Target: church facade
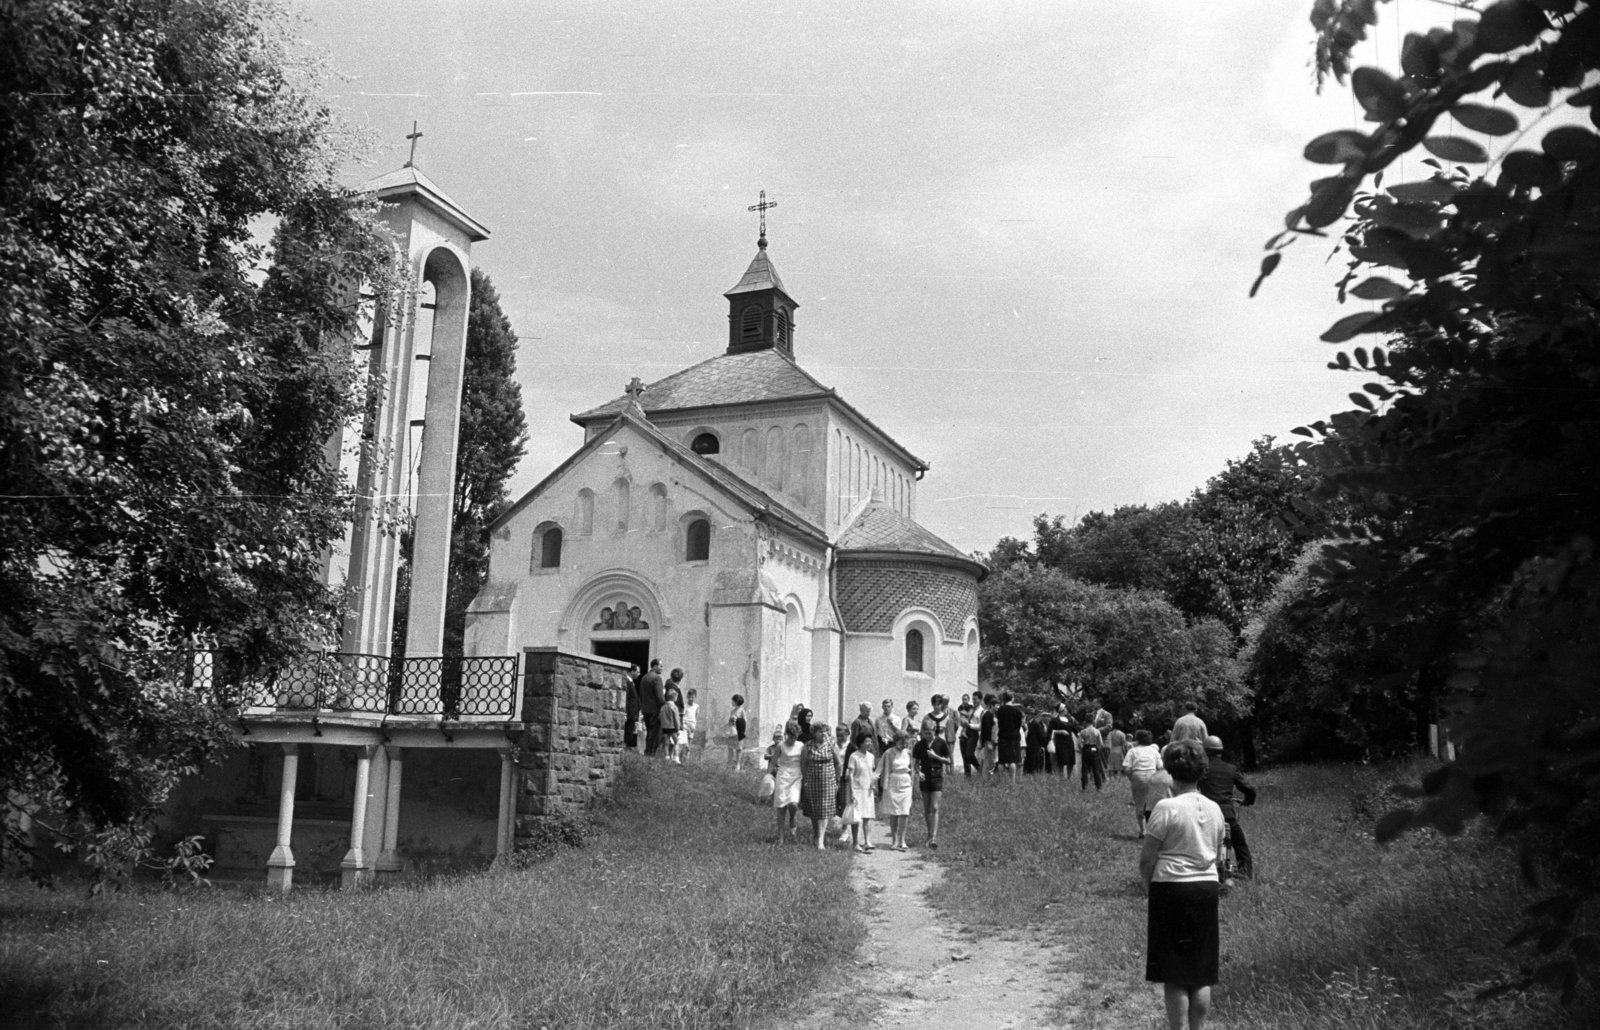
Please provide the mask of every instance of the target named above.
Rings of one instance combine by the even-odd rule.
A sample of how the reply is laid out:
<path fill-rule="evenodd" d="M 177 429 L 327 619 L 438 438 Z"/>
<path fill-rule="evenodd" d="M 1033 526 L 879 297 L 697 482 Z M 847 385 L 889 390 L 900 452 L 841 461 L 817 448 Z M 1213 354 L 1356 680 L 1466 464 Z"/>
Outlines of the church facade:
<path fill-rule="evenodd" d="M 935 692 L 957 697 L 977 686 L 977 584 L 985 568 L 915 522 L 917 485 L 929 466 L 798 364 L 794 356 L 795 302 L 781 282 L 763 236 L 747 272 L 730 292 L 726 352 L 646 386 L 635 379 L 625 394 L 571 418 L 585 433 L 582 446 L 494 522 L 488 582 L 468 611 L 467 655 L 513 654 L 527 647 L 554 646 L 646 665 L 651 657 L 686 671 L 685 684 L 700 691 L 702 727 L 715 736 L 736 693 L 744 696 L 753 723 L 748 745 L 760 744 L 798 702 L 812 709 L 818 722 L 848 720 L 860 701 L 927 701 Z"/>

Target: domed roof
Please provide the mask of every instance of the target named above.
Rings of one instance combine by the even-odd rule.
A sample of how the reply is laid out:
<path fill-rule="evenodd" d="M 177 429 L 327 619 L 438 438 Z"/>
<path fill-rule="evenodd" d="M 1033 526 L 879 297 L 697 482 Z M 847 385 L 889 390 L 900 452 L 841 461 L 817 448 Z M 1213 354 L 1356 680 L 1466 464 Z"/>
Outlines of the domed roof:
<path fill-rule="evenodd" d="M 939 559 L 941 564 L 957 564 L 981 578 L 988 571 L 981 563 L 968 556 L 880 499 L 874 498 L 841 535 L 837 544 L 841 559 L 853 556 L 864 557 L 914 556 Z"/>

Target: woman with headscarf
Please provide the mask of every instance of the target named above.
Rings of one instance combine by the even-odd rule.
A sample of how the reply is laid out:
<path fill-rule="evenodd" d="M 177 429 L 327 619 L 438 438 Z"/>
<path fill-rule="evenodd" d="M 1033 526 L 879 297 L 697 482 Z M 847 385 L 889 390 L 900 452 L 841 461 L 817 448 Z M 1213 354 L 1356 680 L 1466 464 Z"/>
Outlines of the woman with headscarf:
<path fill-rule="evenodd" d="M 1147 822 L 1138 868 L 1148 891 L 1146 981 L 1163 983 L 1169 1030 L 1201 1030 L 1209 1010 L 1211 987 L 1218 982 L 1219 952 L 1219 882 L 1217 861 L 1223 847 L 1224 819 L 1219 805 L 1199 793 L 1197 787 L 1207 768 L 1207 757 L 1199 741 L 1175 741 L 1164 749 L 1161 758 L 1174 783 L 1174 795 L 1156 803 Z"/>

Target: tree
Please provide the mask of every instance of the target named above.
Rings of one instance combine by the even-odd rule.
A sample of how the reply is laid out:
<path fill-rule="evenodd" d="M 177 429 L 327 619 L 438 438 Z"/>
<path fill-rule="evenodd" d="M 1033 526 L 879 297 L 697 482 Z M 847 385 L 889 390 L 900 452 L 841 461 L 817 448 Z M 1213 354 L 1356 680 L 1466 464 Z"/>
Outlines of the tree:
<path fill-rule="evenodd" d="M 1545 957 L 1519 981 L 1558 984 L 1570 999 L 1582 968 L 1600 968 L 1600 938 L 1575 931 L 1583 906 L 1595 898 L 1600 845 L 1600 573 L 1593 550 L 1600 531 L 1600 292 L 1600 137 L 1574 118 L 1600 124 L 1594 73 L 1600 69 L 1600 6 L 1578 0 L 1498 0 L 1473 19 L 1407 37 L 1400 54 L 1401 78 L 1367 67 L 1349 74 L 1350 87 L 1373 129 L 1327 132 L 1307 144 L 1305 157 L 1340 170 L 1313 183 L 1310 197 L 1270 242 L 1261 277 L 1270 274 L 1293 238 L 1320 237 L 1353 210 L 1339 240 L 1351 262 L 1337 289 L 1373 305 L 1337 321 L 1322 338 L 1338 345 L 1364 334 L 1387 334 L 1386 345 L 1338 352 L 1332 365 L 1369 376 L 1349 411 L 1303 429 L 1302 461 L 1320 473 L 1330 492 L 1367 498 L 1395 513 L 1389 526 L 1345 525 L 1313 569 L 1323 591 L 1354 601 L 1373 625 L 1418 622 L 1406 659 L 1414 670 L 1455 656 L 1456 738 L 1465 744 L 1461 759 L 1426 779 L 1422 805 L 1387 817 L 1378 828 L 1383 839 L 1423 823 L 1456 833 L 1480 812 L 1497 820 L 1502 832 L 1522 832 L 1530 869 L 1545 868 L 1557 892 L 1534 910 L 1526 936 Z M 1318 73 L 1345 79 L 1352 47 L 1376 21 L 1375 0 L 1316 0 Z M 1424 180 L 1383 186 L 1385 170 L 1420 146 L 1434 172 Z M 1493 158 L 1480 138 L 1513 140 Z M 1475 136 L 1435 131 L 1445 117 Z M 1563 124 L 1538 130 L 1548 110 Z"/>
<path fill-rule="evenodd" d="M 318 578 L 324 554 L 348 522 L 348 491 L 322 453 L 333 428 L 355 414 L 350 339 L 361 321 L 356 285 L 386 286 L 390 246 L 369 210 L 336 183 L 331 116 L 289 72 L 278 10 L 255 0 L 26 0 L 4 7 L 0 46 L 0 431 L 0 788 L 7 800 L 82 826 L 110 828 L 136 853 L 148 838 L 140 829 L 178 776 L 197 767 L 231 738 L 222 720 L 229 697 L 172 679 L 170 665 L 128 659 L 202 644 L 216 648 L 225 669 L 260 669 L 325 636 L 339 613 Z M 252 219 L 281 217 L 265 281 L 252 274 L 266 256 L 251 240 Z"/>
<path fill-rule="evenodd" d="M 525 452 L 527 434 L 520 389 L 515 377 L 516 333 L 500 306 L 499 297 L 488 275 L 474 268 L 471 279 L 472 297 L 468 321 L 461 422 L 458 450 L 450 568 L 445 627 L 445 654 L 461 654 L 467 607 L 487 580 L 489 547 L 488 526 L 503 510 L 507 502 L 505 484 Z"/>
<path fill-rule="evenodd" d="M 1249 706 L 1237 687 L 1231 660 L 1232 634 L 1212 619 L 1191 624 L 1169 603 L 1154 592 L 1111 588 L 1075 580 L 1060 570 L 1025 564 L 990 574 L 980 586 L 980 616 L 985 642 L 982 659 L 986 674 L 1020 694 L 1045 702 L 1053 700 L 1053 684 L 1077 681 L 1122 719 L 1170 720 L 1187 701 L 1227 717 L 1239 717 Z"/>

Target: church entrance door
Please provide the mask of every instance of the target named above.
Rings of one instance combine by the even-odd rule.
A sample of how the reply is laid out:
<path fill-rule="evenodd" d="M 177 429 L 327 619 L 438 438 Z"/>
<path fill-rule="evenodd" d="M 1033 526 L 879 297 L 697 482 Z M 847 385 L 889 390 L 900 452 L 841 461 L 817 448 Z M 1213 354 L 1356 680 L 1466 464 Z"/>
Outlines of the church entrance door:
<path fill-rule="evenodd" d="M 591 640 L 590 651 L 597 656 L 628 662 L 637 666 L 641 673 L 647 670 L 650 654 L 650 640 Z"/>

